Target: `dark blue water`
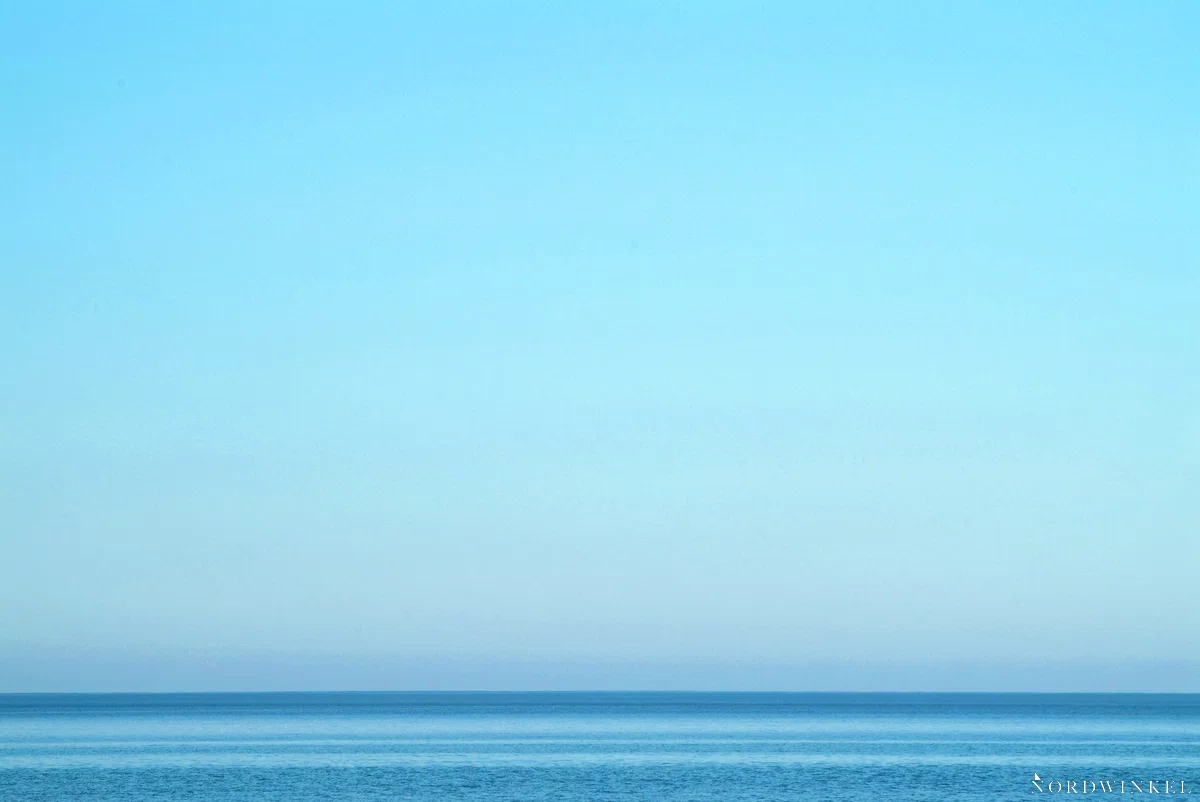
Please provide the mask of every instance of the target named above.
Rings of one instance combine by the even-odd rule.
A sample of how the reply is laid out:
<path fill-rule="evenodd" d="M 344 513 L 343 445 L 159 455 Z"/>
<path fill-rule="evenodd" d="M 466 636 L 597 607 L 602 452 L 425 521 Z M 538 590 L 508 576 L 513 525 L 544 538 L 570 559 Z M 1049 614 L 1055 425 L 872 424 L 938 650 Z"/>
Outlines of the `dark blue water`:
<path fill-rule="evenodd" d="M 284 693 L 278 694 L 0 695 L 0 800 L 204 800 L 214 802 L 357 800 L 996 800 L 1116 794 L 1123 779 L 1127 796 L 1185 792 L 1200 795 L 1200 695 L 581 693 Z M 1112 781 L 1114 794 L 1104 793 L 1095 781 Z"/>

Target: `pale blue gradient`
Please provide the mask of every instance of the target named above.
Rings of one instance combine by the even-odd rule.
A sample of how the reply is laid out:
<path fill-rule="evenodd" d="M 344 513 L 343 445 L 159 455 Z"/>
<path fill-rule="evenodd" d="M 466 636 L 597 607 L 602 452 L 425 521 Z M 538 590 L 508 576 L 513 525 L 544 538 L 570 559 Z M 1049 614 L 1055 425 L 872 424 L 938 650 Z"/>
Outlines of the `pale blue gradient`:
<path fill-rule="evenodd" d="M 1200 7 L 1193 3 L 737 4 L 211 3 L 9 3 L 0 8 L 0 354 L 0 691 L 324 688 L 638 688 L 1200 690 L 1200 244 Z"/>

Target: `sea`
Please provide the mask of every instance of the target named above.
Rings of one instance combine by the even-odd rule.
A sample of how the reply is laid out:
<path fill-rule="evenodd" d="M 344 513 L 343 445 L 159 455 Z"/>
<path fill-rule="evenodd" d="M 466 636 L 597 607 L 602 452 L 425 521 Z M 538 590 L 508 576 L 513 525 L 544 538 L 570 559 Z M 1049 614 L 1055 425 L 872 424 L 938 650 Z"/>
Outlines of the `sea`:
<path fill-rule="evenodd" d="M 0 801 L 279 802 L 394 800 L 699 802 L 757 800 L 1026 800 L 1050 797 L 1166 800 L 1172 794 L 1200 795 L 1200 694 L 1059 694 L 524 692 L 359 692 L 347 693 L 73 694 L 0 694 Z"/>

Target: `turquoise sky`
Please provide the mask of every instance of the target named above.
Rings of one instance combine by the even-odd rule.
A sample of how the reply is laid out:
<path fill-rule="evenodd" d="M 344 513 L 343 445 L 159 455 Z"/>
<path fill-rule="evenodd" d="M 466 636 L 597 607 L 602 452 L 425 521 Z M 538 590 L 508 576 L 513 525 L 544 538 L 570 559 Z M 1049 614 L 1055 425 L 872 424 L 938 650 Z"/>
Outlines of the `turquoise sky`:
<path fill-rule="evenodd" d="M 1019 3 L 3 3 L 0 16 L 0 691 L 336 688 L 635 688 L 1200 690 L 1200 202 L 1200 4 L 1050 2 Z"/>

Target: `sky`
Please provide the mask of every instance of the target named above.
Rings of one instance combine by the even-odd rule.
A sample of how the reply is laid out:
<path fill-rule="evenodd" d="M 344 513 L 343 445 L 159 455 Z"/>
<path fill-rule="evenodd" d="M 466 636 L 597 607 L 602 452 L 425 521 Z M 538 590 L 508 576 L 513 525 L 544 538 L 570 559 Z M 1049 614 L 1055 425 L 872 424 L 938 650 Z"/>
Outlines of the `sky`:
<path fill-rule="evenodd" d="M 1190 2 L 886 3 L 213 2 L 4 2 L 0 12 L 0 692 L 319 689 L 1200 690 L 1200 242 L 1200 6 Z"/>

